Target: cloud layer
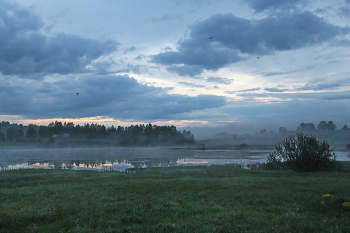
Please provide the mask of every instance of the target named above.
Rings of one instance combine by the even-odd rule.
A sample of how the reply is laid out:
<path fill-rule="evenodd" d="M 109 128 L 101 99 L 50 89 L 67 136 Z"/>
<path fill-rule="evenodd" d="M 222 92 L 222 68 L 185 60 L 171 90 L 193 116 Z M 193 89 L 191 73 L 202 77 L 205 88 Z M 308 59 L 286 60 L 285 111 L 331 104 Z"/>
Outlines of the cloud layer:
<path fill-rule="evenodd" d="M 257 12 L 261 12 L 268 9 L 274 9 L 272 10 L 281 9 L 286 9 L 291 10 L 289 9 L 294 8 L 299 4 L 305 4 L 309 1 L 305 0 L 263 0 L 265 1 L 257 0 L 246 0 L 246 1 L 250 7 L 254 9 Z"/>
<path fill-rule="evenodd" d="M 115 51 L 118 43 L 114 41 L 101 41 L 83 38 L 79 36 L 64 34 L 66 33 L 54 33 L 50 35 L 43 33 L 44 23 L 41 18 L 34 14 L 31 10 L 9 2 L 1 1 L 0 4 L 0 72 L 5 75 L 19 75 L 23 77 L 33 77 L 32 74 L 50 74 L 55 73 L 59 74 L 82 73 L 90 72 L 87 67 L 94 60 Z"/>
<path fill-rule="evenodd" d="M 21 115 L 30 118 L 78 118 L 100 116 L 105 116 L 117 119 L 129 119 L 146 121 L 167 119 L 173 117 L 177 114 L 190 113 L 194 111 L 221 107 L 225 105 L 226 101 L 225 97 L 210 95 L 200 95 L 192 97 L 184 95 L 174 94 L 168 94 L 166 89 L 140 84 L 134 79 L 128 76 L 106 75 L 87 75 L 76 78 L 69 76 L 53 82 L 46 82 L 33 80 L 29 80 L 25 83 L 14 80 L 11 82 L 2 80 L 3 84 L 0 89 L 0 97 L 2 100 L 0 107 L 0 112 L 5 115 Z M 78 97 L 75 93 L 79 93 Z"/>
<path fill-rule="evenodd" d="M 279 51 L 284 51 L 300 49 L 309 46 L 317 45 L 331 41 L 337 37 L 345 35 L 350 32 L 349 28 L 336 26 L 326 22 L 323 18 L 317 16 L 309 11 L 295 11 L 291 12 L 283 12 L 269 15 L 264 18 L 256 20 L 247 19 L 238 17 L 232 14 L 218 14 L 197 23 L 192 26 L 189 38 L 179 41 L 176 51 L 168 51 L 160 53 L 154 56 L 152 60 L 154 63 L 165 65 L 167 69 L 180 75 L 188 75 L 192 76 L 200 73 L 204 70 L 210 70 L 215 71 L 229 64 L 245 60 L 254 55 L 262 56 L 272 54 Z"/>

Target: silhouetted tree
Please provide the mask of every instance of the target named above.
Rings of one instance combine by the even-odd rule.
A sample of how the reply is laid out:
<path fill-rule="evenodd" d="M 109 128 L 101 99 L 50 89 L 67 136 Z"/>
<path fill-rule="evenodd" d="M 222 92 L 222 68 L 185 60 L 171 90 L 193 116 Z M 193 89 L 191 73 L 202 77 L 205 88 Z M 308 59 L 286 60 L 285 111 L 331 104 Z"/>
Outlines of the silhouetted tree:
<path fill-rule="evenodd" d="M 350 131 L 350 129 L 346 126 L 348 125 L 344 125 L 341 129 L 343 131 Z"/>
<path fill-rule="evenodd" d="M 30 125 L 26 131 L 26 138 L 32 139 L 37 137 L 37 130 L 33 127 L 35 126 Z"/>
<path fill-rule="evenodd" d="M 117 130 L 118 135 L 122 135 L 124 132 L 124 127 L 119 126 L 118 125 Z"/>
<path fill-rule="evenodd" d="M 75 137 L 81 134 L 81 126 L 78 124 L 77 126 L 76 124 L 73 130 L 73 136 Z"/>
<path fill-rule="evenodd" d="M 48 126 L 50 135 L 57 134 L 55 135 L 59 135 L 63 133 L 64 132 L 64 128 L 62 122 L 58 122 L 56 119 L 56 121 L 49 124 Z"/>
<path fill-rule="evenodd" d="M 99 127 L 98 131 L 99 137 L 105 138 L 107 135 L 107 130 L 105 126 L 103 125 Z"/>
<path fill-rule="evenodd" d="M 144 131 L 145 135 L 148 137 L 153 137 L 153 127 L 151 123 L 150 123 L 146 125 Z"/>
<path fill-rule="evenodd" d="M 194 144 L 195 140 L 193 134 L 189 131 L 184 130 L 183 132 L 177 131 L 176 126 L 159 126 L 150 124 L 144 125 L 145 124 L 133 125 L 126 127 L 118 126 L 116 129 L 113 125 L 107 128 L 103 125 L 91 123 L 92 124 L 87 123 L 82 126 L 73 124 L 72 122 L 64 123 L 56 121 L 51 123 L 47 126 L 38 126 L 31 124 L 26 128 L 22 125 L 12 124 L 5 122 L 0 123 L 0 126 L 7 127 L 7 131 L 8 139 L 11 140 L 20 138 L 24 136 L 23 129 L 26 129 L 26 138 L 35 138 L 37 135 L 42 138 L 45 137 L 50 138 L 50 143 L 54 143 L 55 137 L 54 135 L 60 135 L 64 133 L 74 137 L 79 136 L 84 136 L 89 139 L 93 139 L 97 138 L 104 139 L 108 137 L 115 139 L 119 145 L 159 145 L 182 144 Z"/>
<path fill-rule="evenodd" d="M 112 124 L 112 126 L 107 128 L 107 133 L 111 135 L 115 134 L 117 131 L 117 130 Z"/>
<path fill-rule="evenodd" d="M 11 126 L 9 122 L 2 121 L 1 123 L 0 121 L 0 131 L 6 132 L 7 128 Z"/>
<path fill-rule="evenodd" d="M 49 136 L 49 130 L 47 126 L 39 126 L 38 132 L 38 136 L 44 138 Z"/>
<path fill-rule="evenodd" d="M 16 129 L 14 127 L 10 127 L 8 128 L 7 129 L 6 134 L 6 138 L 11 141 L 17 138 L 18 133 Z"/>
<path fill-rule="evenodd" d="M 5 127 L 3 126 L 8 127 L 10 126 L 10 122 L 1 121 L 0 123 L 0 127 Z"/>
<path fill-rule="evenodd" d="M 329 131 L 334 130 L 337 128 L 333 122 L 331 121 L 330 120 L 327 124 L 328 126 L 328 130 L 331 130 Z"/>
<path fill-rule="evenodd" d="M 70 135 L 73 134 L 74 134 L 74 130 L 75 126 L 73 122 L 66 123 L 66 121 L 63 125 L 63 132 Z"/>
<path fill-rule="evenodd" d="M 260 136 L 266 136 L 267 132 L 266 133 L 266 129 L 261 129 L 260 132 Z"/>
<path fill-rule="evenodd" d="M 23 126 L 23 124 L 21 128 L 17 128 L 16 131 L 17 129 L 17 139 L 20 139 L 24 137 Z"/>
<path fill-rule="evenodd" d="M 317 126 L 317 130 L 321 131 L 325 131 L 328 130 L 328 125 L 326 121 L 321 121 Z"/>
<path fill-rule="evenodd" d="M 280 169 L 284 169 L 302 172 L 318 171 L 325 170 L 333 170 L 337 167 L 336 158 L 335 154 L 331 148 L 327 141 L 321 141 L 317 140 L 315 136 L 311 136 L 300 133 L 299 134 L 291 136 L 287 138 L 282 142 L 277 144 L 274 151 L 268 156 L 266 164 L 268 168 Z"/>
<path fill-rule="evenodd" d="M 331 121 L 330 121 L 327 123 L 326 121 L 322 121 L 317 125 L 317 129 L 320 131 L 328 131 L 335 130 L 336 128 L 335 124 Z"/>
<path fill-rule="evenodd" d="M 282 135 L 286 134 L 288 132 L 286 127 L 280 127 L 278 130 L 279 134 Z"/>
<path fill-rule="evenodd" d="M 0 131 L 0 140 L 5 141 L 6 138 L 4 133 Z"/>
<path fill-rule="evenodd" d="M 296 131 L 301 132 L 308 132 L 306 133 L 315 132 L 316 130 L 315 125 L 312 123 L 301 123 L 298 127 Z"/>

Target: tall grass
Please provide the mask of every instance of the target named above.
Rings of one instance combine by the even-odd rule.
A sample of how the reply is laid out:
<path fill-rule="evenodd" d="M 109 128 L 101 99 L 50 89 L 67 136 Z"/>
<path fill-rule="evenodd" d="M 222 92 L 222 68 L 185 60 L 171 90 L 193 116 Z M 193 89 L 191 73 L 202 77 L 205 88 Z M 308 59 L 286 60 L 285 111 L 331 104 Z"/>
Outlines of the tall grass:
<path fill-rule="evenodd" d="M 0 232 L 350 232 L 350 212 L 344 207 L 339 213 L 339 202 L 350 202 L 350 173 L 303 173 L 267 171 L 248 171 L 239 169 L 231 164 L 226 166 L 153 168 L 149 169 L 132 169 L 127 173 L 61 170 L 17 170 L 0 172 Z M 329 194 L 333 197 L 325 203 L 324 194 Z"/>

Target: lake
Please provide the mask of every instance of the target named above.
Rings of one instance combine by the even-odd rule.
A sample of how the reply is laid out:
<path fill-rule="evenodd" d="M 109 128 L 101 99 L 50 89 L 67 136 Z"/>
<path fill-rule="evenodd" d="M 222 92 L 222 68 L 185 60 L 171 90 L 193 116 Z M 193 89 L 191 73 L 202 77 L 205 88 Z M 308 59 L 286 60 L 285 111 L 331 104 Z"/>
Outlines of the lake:
<path fill-rule="evenodd" d="M 207 150 L 180 148 L 63 148 L 61 149 L 12 149 L 0 150 L 0 170 L 17 169 L 40 168 L 50 169 L 51 168 L 80 170 L 119 171 L 123 172 L 130 168 L 162 167 L 173 166 L 215 165 L 234 164 L 238 164 L 245 168 L 250 164 L 265 162 L 271 150 Z M 337 160 L 350 160 L 349 156 L 350 152 L 336 152 Z"/>

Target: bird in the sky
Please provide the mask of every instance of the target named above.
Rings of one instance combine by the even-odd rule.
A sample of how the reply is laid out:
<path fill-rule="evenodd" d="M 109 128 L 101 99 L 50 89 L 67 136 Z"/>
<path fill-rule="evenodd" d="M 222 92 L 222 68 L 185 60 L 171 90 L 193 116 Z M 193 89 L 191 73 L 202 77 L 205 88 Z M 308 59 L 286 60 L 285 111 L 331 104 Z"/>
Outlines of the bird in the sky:
<path fill-rule="evenodd" d="M 211 37 L 208 39 L 213 39 L 215 37 Z"/>
<path fill-rule="evenodd" d="M 77 97 L 79 94 L 80 93 L 76 93 Z"/>
<path fill-rule="evenodd" d="M 258 60 L 260 57 L 257 57 Z"/>

